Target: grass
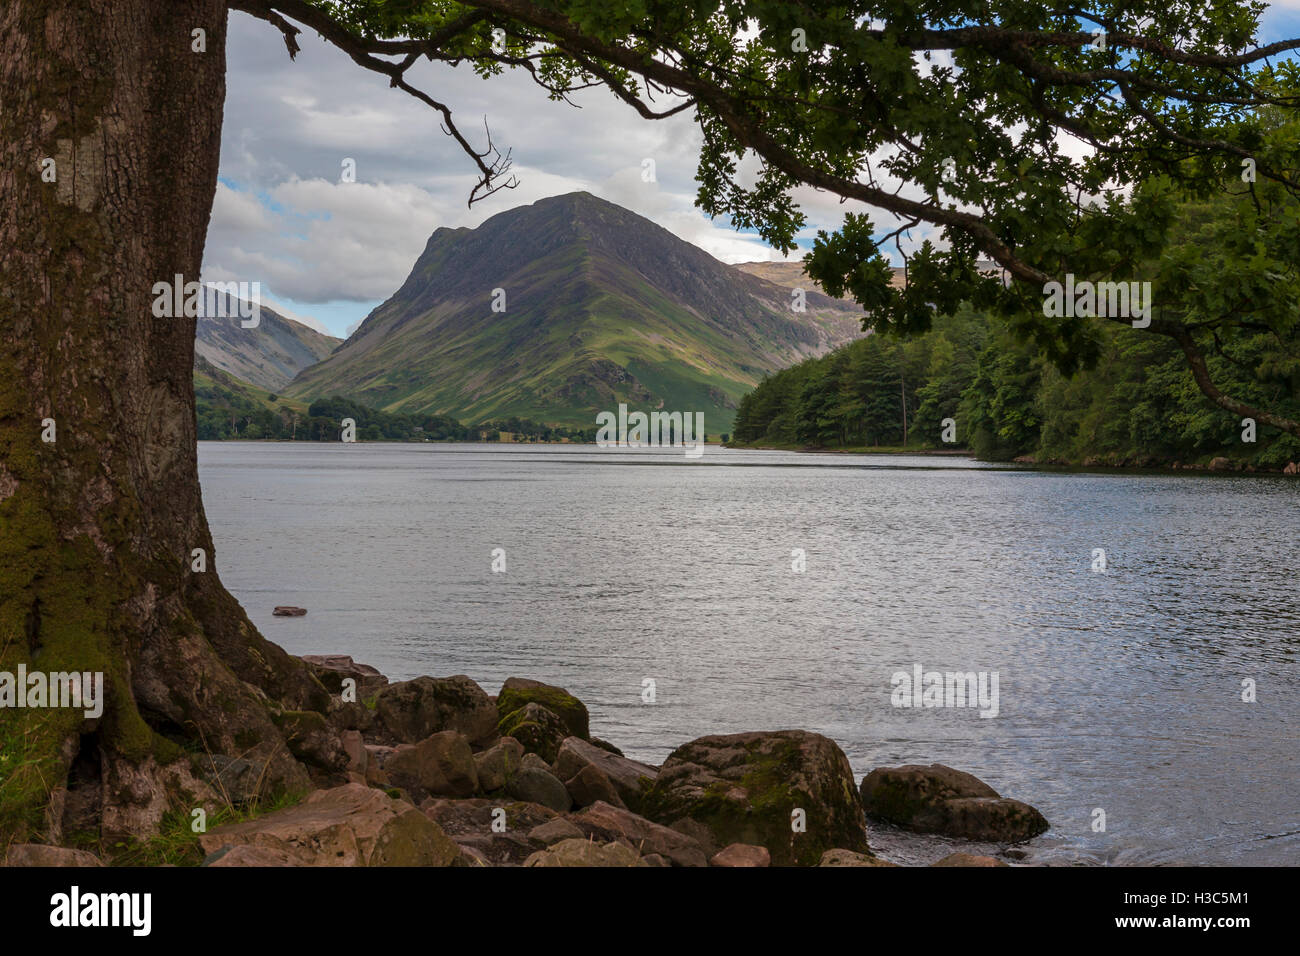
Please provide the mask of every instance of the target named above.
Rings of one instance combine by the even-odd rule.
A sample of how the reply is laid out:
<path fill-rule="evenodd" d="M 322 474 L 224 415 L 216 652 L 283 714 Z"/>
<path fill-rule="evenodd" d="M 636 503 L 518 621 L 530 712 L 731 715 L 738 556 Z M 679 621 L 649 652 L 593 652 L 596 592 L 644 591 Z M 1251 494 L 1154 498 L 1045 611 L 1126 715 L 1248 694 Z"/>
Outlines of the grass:
<path fill-rule="evenodd" d="M 107 845 L 95 835 L 86 835 L 83 840 L 75 836 L 68 839 L 68 845 L 94 852 L 109 866 L 199 866 L 206 857 L 198 838 L 203 834 L 194 831 L 192 816 L 184 810 L 173 810 L 164 815 L 158 834 L 147 840 L 126 840 Z M 228 806 L 220 808 L 206 819 L 205 833 L 222 825 L 244 822 L 296 805 L 306 794 L 285 794 L 241 809 Z"/>

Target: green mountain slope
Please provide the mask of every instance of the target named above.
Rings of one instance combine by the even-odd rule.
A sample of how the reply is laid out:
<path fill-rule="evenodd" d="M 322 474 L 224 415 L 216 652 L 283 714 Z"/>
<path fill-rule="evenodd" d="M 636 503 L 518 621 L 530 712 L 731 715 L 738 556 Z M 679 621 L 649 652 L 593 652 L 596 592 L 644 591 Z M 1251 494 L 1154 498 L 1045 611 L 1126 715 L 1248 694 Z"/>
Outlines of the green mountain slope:
<path fill-rule="evenodd" d="M 499 214 L 475 229 L 437 229 L 401 289 L 368 316 L 354 334 L 328 358 L 300 372 L 284 393 L 306 399 L 338 394 L 386 411 L 431 412 L 468 420 L 517 416 L 558 424 L 590 426 L 599 410 L 614 410 L 620 401 L 644 410 L 703 411 L 709 434 L 728 431 L 739 398 L 769 372 L 825 352 L 860 335 L 857 308 L 810 291 L 805 312 L 793 312 L 789 290 L 734 269 L 634 213 L 584 192 L 550 198 Z M 504 291 L 504 311 L 492 311 L 497 289 Z"/>

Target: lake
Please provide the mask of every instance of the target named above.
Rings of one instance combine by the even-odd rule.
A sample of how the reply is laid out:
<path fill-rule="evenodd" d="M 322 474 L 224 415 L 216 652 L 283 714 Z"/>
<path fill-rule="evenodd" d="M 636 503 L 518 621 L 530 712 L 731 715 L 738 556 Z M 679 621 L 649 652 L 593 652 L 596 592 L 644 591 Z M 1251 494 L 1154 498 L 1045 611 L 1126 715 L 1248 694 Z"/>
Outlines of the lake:
<path fill-rule="evenodd" d="M 938 762 L 974 773 L 1003 794 L 1038 806 L 1054 827 L 1028 847 L 1034 863 L 1300 864 L 1300 603 L 1296 480 L 1273 476 L 1061 473 L 995 467 L 961 458 L 805 454 L 709 448 L 695 461 L 669 449 L 633 450 L 560 445 L 203 443 L 199 445 L 200 473 L 219 574 L 266 636 L 295 654 L 346 653 L 393 679 L 466 673 L 493 695 L 507 676 L 523 676 L 565 686 L 589 706 L 592 733 L 655 765 L 679 744 L 706 734 L 798 727 L 828 735 L 844 749 L 858 778 L 876 766 Z M 997 715 L 983 718 L 978 707 L 896 707 L 895 675 L 925 671 L 997 674 Z M 928 859 L 943 847 L 873 826 L 872 846 L 901 861 Z M 304 618 L 272 618 L 281 603 L 308 608 Z"/>

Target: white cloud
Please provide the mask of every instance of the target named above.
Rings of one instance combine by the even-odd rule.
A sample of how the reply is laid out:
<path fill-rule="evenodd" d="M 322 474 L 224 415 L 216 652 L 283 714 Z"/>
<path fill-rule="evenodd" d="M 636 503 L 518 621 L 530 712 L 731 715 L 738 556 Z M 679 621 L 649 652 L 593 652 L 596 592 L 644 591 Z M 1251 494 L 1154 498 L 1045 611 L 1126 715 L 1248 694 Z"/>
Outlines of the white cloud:
<path fill-rule="evenodd" d="M 261 281 L 272 293 L 302 306 L 344 300 L 369 303 L 396 292 L 435 227 L 475 226 L 501 211 L 565 192 L 584 189 L 634 211 L 728 262 L 781 258 L 757 237 L 738 233 L 725 221 L 710 222 L 693 204 L 700 133 L 689 112 L 658 122 L 646 122 L 604 90 L 588 90 L 574 97 L 580 108 L 553 102 L 525 76 L 508 74 L 485 82 L 466 70 L 424 63 L 414 81 L 452 106 L 458 127 L 476 145 L 485 144 L 484 116 L 497 147 L 509 150 L 520 185 L 467 208 L 466 202 L 477 177 L 472 163 L 439 128 L 440 116 L 307 33 L 300 38 L 304 50 L 290 63 L 277 32 L 242 14 L 233 14 L 230 23 L 228 90 L 221 174 L 240 188 L 219 187 L 205 256 L 205 275 Z M 355 159 L 357 183 L 338 182 L 344 158 Z M 644 159 L 655 161 L 656 182 L 641 181 Z"/>
<path fill-rule="evenodd" d="M 737 233 L 725 220 L 710 222 L 694 205 L 700 131 L 689 111 L 663 121 L 646 122 L 602 88 L 574 95 L 579 108 L 551 101 L 525 74 L 513 71 L 485 81 L 468 70 L 423 62 L 412 68 L 412 82 L 451 106 L 458 126 L 475 145 L 485 144 L 484 117 L 497 147 L 510 150 L 519 184 L 467 209 L 466 202 L 477 176 L 470 160 L 439 127 L 442 117 L 305 30 L 299 38 L 303 50 L 290 62 L 278 30 L 237 11 L 229 22 L 227 97 L 220 173 L 239 188 L 218 187 L 205 260 L 205 275 L 261 281 L 268 292 L 303 308 L 332 303 L 332 326 L 341 329 L 352 317 L 338 315 L 339 303 L 358 302 L 358 316 L 398 289 L 435 227 L 475 226 L 500 211 L 580 188 L 627 207 L 727 262 L 783 258 L 755 236 Z M 888 213 L 803 186 L 793 195 L 810 220 L 799 237 L 806 242 L 819 229 L 836 230 L 848 211 L 867 212 L 882 230 L 898 224 Z M 338 182 L 345 157 L 356 161 L 357 183 Z M 908 251 L 938 231 L 918 228 L 902 244 Z M 1268 13 L 1287 20 L 1300 0 L 1283 0 Z M 880 169 L 884 153 L 871 158 L 883 189 L 898 185 Z M 1057 144 L 1076 159 L 1086 147 L 1066 137 Z M 739 176 L 753 178 L 758 167 L 752 155 L 740 164 Z M 656 182 L 641 181 L 644 159 L 654 160 Z M 950 64 L 950 56 L 939 54 L 930 65 Z M 925 198 L 909 184 L 902 195 Z"/>

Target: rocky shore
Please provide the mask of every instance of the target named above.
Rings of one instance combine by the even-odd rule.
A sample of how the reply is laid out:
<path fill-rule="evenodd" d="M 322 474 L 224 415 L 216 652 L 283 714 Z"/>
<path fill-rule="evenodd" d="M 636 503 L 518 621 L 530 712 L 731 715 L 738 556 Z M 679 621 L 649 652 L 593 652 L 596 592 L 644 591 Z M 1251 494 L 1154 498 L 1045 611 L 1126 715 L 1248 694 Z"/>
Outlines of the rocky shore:
<path fill-rule="evenodd" d="M 843 750 L 827 737 L 797 729 L 700 737 L 677 748 L 658 767 L 627 758 L 616 746 L 591 735 L 585 704 L 563 689 L 520 677 L 508 679 L 494 698 L 465 675 L 391 683 L 375 669 L 336 655 L 303 657 L 331 696 L 330 712 L 285 712 L 280 721 L 294 755 L 319 768 L 314 789 L 294 805 L 215 827 L 198 835 L 207 866 L 895 866 L 874 854 L 868 843 L 868 819 L 909 831 L 1000 845 L 1005 853 L 950 853 L 934 866 L 1002 866 L 1024 854 L 1011 848 L 1049 829 L 1038 810 L 999 793 L 970 774 L 937 764 L 874 769 L 857 783 Z M 234 756 L 204 755 L 204 778 L 232 807 L 258 800 L 259 768 Z M 82 850 L 26 844 L 8 848 L 6 865 L 99 865 L 99 859 Z"/>

